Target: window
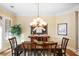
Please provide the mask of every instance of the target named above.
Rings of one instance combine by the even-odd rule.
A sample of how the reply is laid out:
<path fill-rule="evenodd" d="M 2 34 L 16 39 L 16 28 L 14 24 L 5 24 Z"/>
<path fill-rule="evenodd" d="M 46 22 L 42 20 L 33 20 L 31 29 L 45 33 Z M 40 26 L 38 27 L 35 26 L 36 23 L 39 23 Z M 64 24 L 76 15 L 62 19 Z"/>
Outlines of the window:
<path fill-rule="evenodd" d="M 11 25 L 11 20 L 7 19 L 5 19 L 5 36 L 7 40 L 9 37 L 9 29 Z"/>

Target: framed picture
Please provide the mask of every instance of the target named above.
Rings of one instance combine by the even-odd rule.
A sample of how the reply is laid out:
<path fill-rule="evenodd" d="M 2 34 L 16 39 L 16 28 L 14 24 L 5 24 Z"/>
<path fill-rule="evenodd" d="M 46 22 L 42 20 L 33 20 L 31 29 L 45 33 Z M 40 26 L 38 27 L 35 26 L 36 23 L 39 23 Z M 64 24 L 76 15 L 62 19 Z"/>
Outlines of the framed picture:
<path fill-rule="evenodd" d="M 57 25 L 57 31 L 58 35 L 67 35 L 67 23 L 61 23 Z"/>

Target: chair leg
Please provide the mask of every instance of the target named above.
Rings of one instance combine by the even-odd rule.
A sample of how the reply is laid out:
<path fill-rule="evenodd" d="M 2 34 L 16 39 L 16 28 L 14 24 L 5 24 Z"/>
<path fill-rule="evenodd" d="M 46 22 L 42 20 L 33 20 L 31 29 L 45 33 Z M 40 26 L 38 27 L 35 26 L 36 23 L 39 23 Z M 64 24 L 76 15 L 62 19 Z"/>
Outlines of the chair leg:
<path fill-rule="evenodd" d="M 48 49 L 48 56 L 51 56 L 51 49 Z"/>
<path fill-rule="evenodd" d="M 26 50 L 24 50 L 24 56 L 26 56 Z"/>
<path fill-rule="evenodd" d="M 59 56 L 63 56 L 62 51 L 62 49 L 59 49 L 57 55 Z"/>
<path fill-rule="evenodd" d="M 66 56 L 66 53 L 64 53 L 64 56 Z"/>
<path fill-rule="evenodd" d="M 13 54 L 15 55 L 13 56 L 17 56 L 17 52 L 15 50 Z"/>
<path fill-rule="evenodd" d="M 32 54 L 32 50 L 30 49 L 28 49 L 28 56 L 31 56 Z"/>
<path fill-rule="evenodd" d="M 13 57 L 14 55 L 13 50 L 11 50 L 12 54 Z"/>
<path fill-rule="evenodd" d="M 28 53 L 28 57 L 29 55 L 29 49 L 27 51 Z"/>
<path fill-rule="evenodd" d="M 12 55 L 13 56 L 14 56 L 13 52 Z"/>
<path fill-rule="evenodd" d="M 34 52 L 34 56 L 38 55 L 37 54 L 37 50 L 35 48 Z"/>
<path fill-rule="evenodd" d="M 43 55 L 44 57 L 45 55 L 45 50 L 42 51 Z"/>

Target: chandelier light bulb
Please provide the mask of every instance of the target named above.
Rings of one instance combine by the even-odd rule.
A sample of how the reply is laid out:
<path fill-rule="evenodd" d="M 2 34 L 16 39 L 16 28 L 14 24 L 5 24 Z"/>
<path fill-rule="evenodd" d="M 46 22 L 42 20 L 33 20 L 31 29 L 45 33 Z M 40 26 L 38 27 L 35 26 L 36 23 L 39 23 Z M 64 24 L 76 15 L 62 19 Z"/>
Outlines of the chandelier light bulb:
<path fill-rule="evenodd" d="M 31 21 L 30 26 L 32 26 L 32 22 Z"/>
<path fill-rule="evenodd" d="M 44 20 L 38 17 L 38 18 L 32 20 L 34 21 L 30 23 L 30 26 L 37 26 L 38 23 L 40 27 L 41 26 L 46 26 L 47 24 Z"/>

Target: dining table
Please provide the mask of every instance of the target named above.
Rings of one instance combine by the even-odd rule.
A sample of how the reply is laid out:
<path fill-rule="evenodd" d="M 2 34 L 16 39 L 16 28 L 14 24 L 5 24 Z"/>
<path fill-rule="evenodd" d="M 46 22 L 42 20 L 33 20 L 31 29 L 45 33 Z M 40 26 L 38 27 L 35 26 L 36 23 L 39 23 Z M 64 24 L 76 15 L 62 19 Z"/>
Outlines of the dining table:
<path fill-rule="evenodd" d="M 44 51 L 48 49 L 48 47 L 45 47 L 44 44 L 47 44 L 45 45 L 55 43 L 54 41 L 43 42 L 41 41 L 38 43 L 33 42 L 29 41 L 25 41 L 18 45 L 19 48 L 24 51 L 24 55 L 26 56 L 26 52 L 28 52 L 28 55 L 32 55 L 36 55 L 36 53 L 39 49 L 39 51 Z M 58 46 L 56 50 L 58 50 L 59 53 L 58 53 L 60 57 L 62 54 L 60 51 L 61 50 Z M 42 47 L 39 47 L 40 46 Z M 53 48 L 52 49 L 53 51 Z M 33 54 L 32 53 L 33 51 Z"/>

